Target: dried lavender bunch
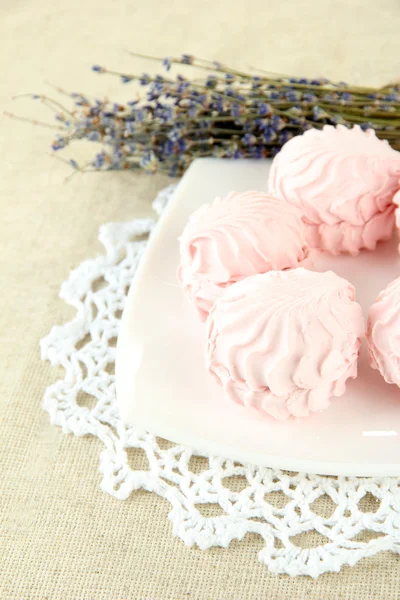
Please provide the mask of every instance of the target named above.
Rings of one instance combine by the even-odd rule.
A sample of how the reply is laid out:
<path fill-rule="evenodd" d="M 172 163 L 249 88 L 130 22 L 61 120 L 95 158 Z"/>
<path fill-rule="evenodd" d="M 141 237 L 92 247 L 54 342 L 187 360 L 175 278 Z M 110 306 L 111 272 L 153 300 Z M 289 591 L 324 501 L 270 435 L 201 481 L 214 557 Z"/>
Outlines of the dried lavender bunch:
<path fill-rule="evenodd" d="M 178 74 L 174 77 L 118 73 L 97 65 L 92 68 L 97 73 L 119 76 L 124 84 L 136 81 L 144 91 L 136 99 L 125 104 L 118 104 L 105 100 L 92 100 L 81 94 L 67 94 L 75 105 L 70 111 L 46 96 L 34 96 L 55 110 L 60 131 L 52 145 L 54 152 L 66 148 L 72 141 L 84 139 L 99 143 L 102 147 L 86 165 L 79 165 L 74 159 L 66 160 L 76 171 L 124 169 L 142 169 L 150 173 L 163 170 L 172 176 L 180 175 L 194 158 L 207 156 L 234 158 L 263 158 L 275 155 L 286 141 L 312 127 L 320 128 L 326 124 L 351 126 L 358 123 L 363 129 L 374 128 L 379 138 L 387 139 L 394 149 L 400 150 L 400 85 L 392 84 L 379 89 L 331 82 L 325 79 L 294 78 L 262 72 L 258 75 L 250 74 L 185 54 L 178 58 L 157 59 L 168 72 L 173 65 L 191 65 L 206 72 L 203 78 L 189 79 Z"/>

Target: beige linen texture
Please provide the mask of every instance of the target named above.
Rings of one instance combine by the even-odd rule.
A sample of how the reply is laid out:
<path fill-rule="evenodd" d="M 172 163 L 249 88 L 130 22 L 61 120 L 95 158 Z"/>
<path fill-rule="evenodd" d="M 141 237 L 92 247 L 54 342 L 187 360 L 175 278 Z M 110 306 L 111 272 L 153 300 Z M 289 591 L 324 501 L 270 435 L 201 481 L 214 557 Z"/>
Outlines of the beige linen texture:
<path fill-rule="evenodd" d="M 99 457 L 100 443 L 93 439 L 68 437 L 51 425 L 41 406 L 44 389 L 57 378 L 57 371 L 39 360 L 38 340 L 54 325 L 72 318 L 73 310 L 58 299 L 59 287 L 74 266 L 102 251 L 97 239 L 98 228 L 104 222 L 129 219 L 150 214 L 150 202 L 158 190 L 169 182 L 166 177 L 111 173 L 76 176 L 66 186 L 62 182 L 69 169 L 47 155 L 52 132 L 0 116 L 0 239 L 1 283 L 0 306 L 0 470 L 1 476 L 0 599 L 46 600 L 283 599 L 396 599 L 400 597 L 400 557 L 385 553 L 334 574 L 325 574 L 317 580 L 272 575 L 256 559 L 263 542 L 255 535 L 224 549 L 199 550 L 185 547 L 182 541 L 172 536 L 168 502 L 139 490 L 127 502 L 118 501 L 100 491 Z M 400 76 L 399 46 L 400 6 L 397 0 L 382 0 L 369 4 L 362 0 L 291 0 L 284 2 L 261 0 L 221 2 L 177 0 L 70 0 L 64 3 L 48 0 L 0 1 L 0 108 L 49 120 L 52 116 L 28 100 L 11 101 L 12 94 L 49 91 L 45 79 L 72 90 L 124 99 L 132 94 L 132 88 L 122 87 L 118 80 L 90 73 L 91 63 L 107 64 L 111 68 L 149 70 L 148 66 L 124 54 L 124 47 L 161 56 L 189 52 L 242 66 L 255 65 L 271 71 L 345 79 L 351 81 L 381 84 Z M 140 458 L 131 453 L 133 463 L 140 466 Z M 76 147 L 78 155 L 93 149 Z"/>

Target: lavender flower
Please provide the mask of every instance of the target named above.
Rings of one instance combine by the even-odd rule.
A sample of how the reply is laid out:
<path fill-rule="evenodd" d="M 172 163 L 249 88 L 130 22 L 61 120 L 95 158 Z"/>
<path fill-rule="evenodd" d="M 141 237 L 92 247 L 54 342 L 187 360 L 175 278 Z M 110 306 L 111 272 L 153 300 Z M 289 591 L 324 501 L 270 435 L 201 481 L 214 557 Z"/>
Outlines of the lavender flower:
<path fill-rule="evenodd" d="M 169 71 L 171 68 L 171 63 L 170 59 L 166 57 L 162 61 L 162 66 L 166 69 L 164 70 Z"/>
<path fill-rule="evenodd" d="M 253 135 L 249 133 L 246 133 L 242 140 L 245 146 L 250 146 L 256 144 L 257 140 L 257 138 Z"/>
<path fill-rule="evenodd" d="M 237 104 L 233 104 L 231 108 L 231 113 L 232 117 L 237 118 L 239 117 L 241 113 L 240 107 L 241 106 Z"/>
<path fill-rule="evenodd" d="M 353 87 L 343 83 L 335 84 L 323 78 L 316 79 L 248 74 L 224 67 L 221 63 L 197 59 L 185 53 L 179 58 L 163 58 L 162 65 L 169 73 L 168 77 L 119 73 L 113 72 L 99 65 L 91 67 L 95 73 L 117 75 L 124 84 L 136 81 L 145 88 L 140 96 L 123 104 L 97 99 L 92 100 L 79 93 L 69 94 L 74 105 L 71 110 L 42 95 L 30 96 L 53 107 L 58 127 L 64 131 L 54 139 L 52 146 L 54 151 L 61 151 L 73 140 L 85 139 L 101 145 L 88 164 L 91 170 L 127 169 L 142 168 L 147 174 L 160 170 L 174 176 L 181 174 L 196 156 L 207 156 L 241 158 L 263 158 L 275 155 L 284 143 L 312 127 L 319 128 L 326 124 L 350 126 L 358 122 L 363 129 L 374 128 L 379 137 L 388 139 L 395 149 L 400 149 L 400 90 L 396 85 L 380 89 Z M 193 81 L 180 75 L 173 76 L 173 66 L 177 64 L 192 65 L 207 71 L 204 78 Z M 72 157 L 67 161 L 74 170 L 85 171 Z"/>
<path fill-rule="evenodd" d="M 194 60 L 194 57 L 190 55 L 186 54 L 182 54 L 181 60 L 182 64 L 186 64 L 189 65 L 193 64 Z"/>
<path fill-rule="evenodd" d="M 149 75 L 145 73 L 143 73 L 139 79 L 139 83 L 144 86 L 148 85 L 150 83 L 151 79 Z"/>
<path fill-rule="evenodd" d="M 266 103 L 260 103 L 258 107 L 258 114 L 261 116 L 265 116 L 269 114 L 271 114 L 272 110 L 270 105 Z"/>
<path fill-rule="evenodd" d="M 52 149 L 55 151 L 57 151 L 66 147 L 67 143 L 67 139 L 66 138 L 61 136 L 57 136 L 56 140 L 52 142 Z"/>

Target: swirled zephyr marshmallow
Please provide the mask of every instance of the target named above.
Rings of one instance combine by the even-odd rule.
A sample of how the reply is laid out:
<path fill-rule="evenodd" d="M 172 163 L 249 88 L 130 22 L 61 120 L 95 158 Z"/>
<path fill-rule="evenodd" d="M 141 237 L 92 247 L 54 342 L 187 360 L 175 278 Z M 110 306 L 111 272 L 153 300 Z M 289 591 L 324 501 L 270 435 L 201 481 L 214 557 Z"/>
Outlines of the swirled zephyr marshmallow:
<path fill-rule="evenodd" d="M 379 295 L 376 301 L 370 308 L 368 316 L 367 331 L 367 343 L 371 366 L 379 371 L 387 383 L 400 385 L 400 278 L 397 278 L 386 287 Z"/>
<path fill-rule="evenodd" d="M 254 276 L 233 285 L 216 302 L 210 312 L 206 326 L 207 345 L 206 350 L 206 365 L 221 385 L 227 397 L 238 404 L 264 411 L 277 419 L 285 420 L 290 416 L 303 417 L 314 411 L 319 411 L 329 406 L 331 397 L 344 394 L 347 380 L 357 376 L 357 360 L 364 331 L 364 320 L 361 307 L 355 300 L 355 291 L 351 284 L 331 271 L 320 273 L 298 268 L 281 272 L 272 271 L 266 274 Z"/>
<path fill-rule="evenodd" d="M 304 226 L 297 208 L 260 192 L 237 193 L 233 192 L 224 198 L 218 198 L 211 204 L 204 205 L 191 216 L 180 239 L 180 253 L 181 259 L 178 276 L 183 288 L 196 307 L 201 319 L 204 320 L 215 301 L 228 286 L 249 276 L 269 271 L 296 267 L 308 256 L 308 248 L 305 239 Z"/>
<path fill-rule="evenodd" d="M 395 195 L 393 199 L 396 208 L 395 211 L 395 222 L 398 235 L 400 238 L 400 191 L 398 191 Z M 399 254 L 400 252 L 400 245 L 399 243 L 398 248 Z"/>
<path fill-rule="evenodd" d="M 358 126 L 349 129 L 341 125 L 335 127 L 326 125 L 322 130 L 312 129 L 286 143 L 273 161 L 269 181 L 269 190 L 275 196 L 285 200 L 302 211 L 303 219 L 307 225 L 307 235 L 310 246 L 336 254 L 347 252 L 355 256 L 362 248 L 374 250 L 378 241 L 389 239 L 392 233 L 394 220 L 392 199 L 399 187 L 400 167 L 400 153 L 391 148 L 386 140 L 379 140 L 372 129 L 364 131 Z"/>

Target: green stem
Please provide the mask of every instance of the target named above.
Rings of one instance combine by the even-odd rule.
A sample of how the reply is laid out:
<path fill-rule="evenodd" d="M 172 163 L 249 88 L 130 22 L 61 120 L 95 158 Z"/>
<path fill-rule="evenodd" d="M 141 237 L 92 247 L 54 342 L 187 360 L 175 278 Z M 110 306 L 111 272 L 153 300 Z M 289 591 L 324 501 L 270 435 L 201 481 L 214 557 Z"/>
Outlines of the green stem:
<path fill-rule="evenodd" d="M 61 131 L 65 131 L 66 127 L 49 124 L 41 121 L 35 120 L 20 116 L 14 114 L 7 111 L 4 111 L 4 115 L 10 118 L 20 121 L 27 122 L 36 126 L 39 126 L 47 128 Z"/>

